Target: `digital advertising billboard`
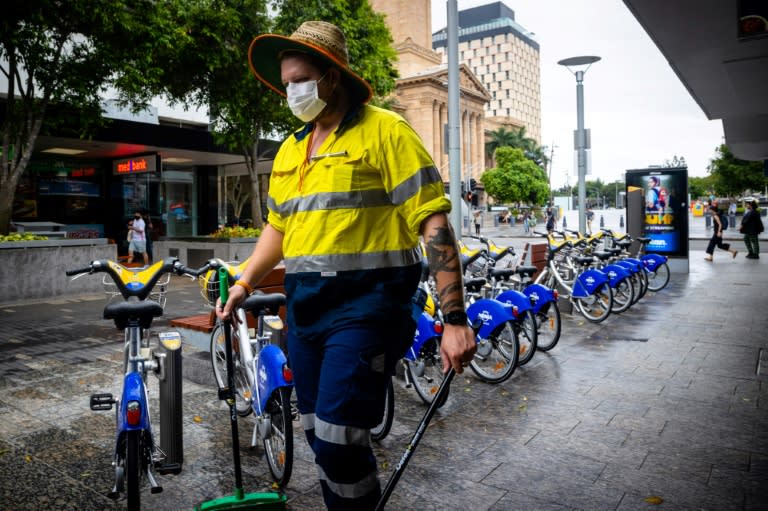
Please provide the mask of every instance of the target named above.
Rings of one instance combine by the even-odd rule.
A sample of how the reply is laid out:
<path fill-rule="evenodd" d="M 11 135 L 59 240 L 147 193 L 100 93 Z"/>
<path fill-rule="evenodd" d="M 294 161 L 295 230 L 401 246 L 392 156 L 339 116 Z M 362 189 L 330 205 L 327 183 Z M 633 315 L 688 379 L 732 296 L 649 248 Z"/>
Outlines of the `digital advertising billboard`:
<path fill-rule="evenodd" d="M 643 204 L 642 213 L 627 211 L 628 222 L 631 214 L 642 214 L 643 235 L 651 239 L 646 251 L 676 257 L 687 257 L 689 232 L 688 225 L 688 172 L 686 167 L 674 167 L 672 168 L 656 168 L 626 170 L 626 180 L 627 194 L 632 189 L 641 189 L 643 194 Z"/>

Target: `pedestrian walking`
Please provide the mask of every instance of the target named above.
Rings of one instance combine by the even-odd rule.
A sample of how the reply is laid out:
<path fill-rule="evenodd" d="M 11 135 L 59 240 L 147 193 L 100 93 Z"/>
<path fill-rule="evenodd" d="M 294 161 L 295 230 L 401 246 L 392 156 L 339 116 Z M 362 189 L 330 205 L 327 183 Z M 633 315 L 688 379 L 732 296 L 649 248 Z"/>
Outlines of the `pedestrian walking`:
<path fill-rule="evenodd" d="M 713 234 L 706 250 L 707 255 L 704 260 L 713 261 L 713 255 L 715 247 L 722 249 L 731 253 L 734 259 L 738 253 L 736 249 L 731 249 L 729 243 L 724 243 L 722 239 L 723 233 L 724 232 L 723 227 L 724 224 L 718 211 L 718 207 L 714 204 L 709 207 L 713 221 Z"/>
<path fill-rule="evenodd" d="M 430 271 L 434 276 L 445 326 L 440 347 L 445 372 L 450 366 L 460 373 L 476 352 L 475 334 L 467 324 L 457 242 L 447 216 L 451 208 L 440 174 L 418 135 L 399 114 L 367 104 L 373 95 L 369 84 L 349 68 L 346 39 L 338 26 L 322 21 L 306 21 L 291 35 L 263 34 L 252 40 L 248 62 L 257 79 L 286 99 L 293 114 L 306 124 L 283 141 L 275 158 L 269 185 L 267 222 L 238 281 L 232 286 L 226 306 L 215 310 L 220 319 L 228 319 L 231 312 L 280 261 L 284 262 L 287 303 L 288 348 L 302 426 L 313 453 L 325 505 L 330 509 L 373 510 L 381 493 L 369 430 L 382 421 L 387 383 L 413 340 L 412 300 L 421 276 L 420 234 L 424 240 Z"/>
<path fill-rule="evenodd" d="M 146 249 L 146 225 L 142 218 L 141 212 L 137 210 L 134 215 L 133 223 L 129 225 L 128 229 L 132 232 L 128 250 L 128 258 L 127 263 L 131 264 L 134 258 L 134 254 L 141 253 L 145 267 L 148 265 L 148 255 Z"/>
<path fill-rule="evenodd" d="M 481 212 L 479 209 L 474 211 L 473 215 L 474 219 L 475 232 L 476 236 L 480 236 L 481 220 Z"/>
<path fill-rule="evenodd" d="M 592 233 L 592 229 L 591 227 L 594 216 L 594 212 L 593 212 L 591 207 L 588 207 L 586 213 L 586 220 L 587 234 L 591 235 Z"/>
<path fill-rule="evenodd" d="M 522 219 L 525 234 L 529 234 L 530 232 L 530 212 L 526 210 L 523 216 L 523 221 Z"/>
<path fill-rule="evenodd" d="M 556 222 L 555 214 L 551 206 L 548 206 L 546 210 L 546 228 L 547 232 L 551 234 L 554 231 Z"/>
<path fill-rule="evenodd" d="M 748 254 L 745 258 L 752 259 L 759 259 L 759 246 L 758 235 L 764 231 L 764 227 L 759 213 L 757 201 L 754 200 L 746 204 L 746 210 L 739 228 L 739 230 L 743 235 Z"/>

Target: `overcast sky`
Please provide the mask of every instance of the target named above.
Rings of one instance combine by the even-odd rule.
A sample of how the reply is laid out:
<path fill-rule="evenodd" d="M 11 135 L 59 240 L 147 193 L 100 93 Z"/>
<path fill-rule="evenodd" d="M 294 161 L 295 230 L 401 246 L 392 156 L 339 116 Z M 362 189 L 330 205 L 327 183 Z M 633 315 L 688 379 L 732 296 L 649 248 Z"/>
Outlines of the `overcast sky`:
<path fill-rule="evenodd" d="M 691 176 L 704 176 L 717 146 L 724 140 L 721 120 L 709 121 L 646 33 L 621 0 L 504 0 L 505 4 L 515 12 L 515 21 L 533 33 L 540 46 L 542 113 L 542 145 L 555 146 L 552 171 L 552 183 L 556 188 L 564 184 L 568 172 L 571 186 L 577 182 L 574 166 L 573 133 L 576 127 L 576 81 L 574 75 L 556 62 L 572 56 L 595 55 L 603 58 L 587 71 L 584 79 L 585 127 L 591 129 L 592 159 L 592 175 L 586 178 L 611 182 L 620 178 L 624 170 L 664 163 L 675 155 L 685 157 Z M 446 0 L 431 0 L 433 32 L 446 26 L 447 4 Z M 492 0 L 458 0 L 458 10 L 488 4 Z"/>

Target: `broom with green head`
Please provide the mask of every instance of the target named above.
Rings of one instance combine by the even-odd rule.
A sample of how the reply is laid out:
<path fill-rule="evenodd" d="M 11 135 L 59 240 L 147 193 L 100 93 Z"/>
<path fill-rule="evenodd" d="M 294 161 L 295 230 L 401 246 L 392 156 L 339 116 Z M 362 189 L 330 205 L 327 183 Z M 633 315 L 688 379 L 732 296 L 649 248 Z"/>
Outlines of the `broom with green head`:
<path fill-rule="evenodd" d="M 234 495 L 222 497 L 202 503 L 195 508 L 196 511 L 242 510 L 249 509 L 284 511 L 286 507 L 286 498 L 284 494 L 271 492 L 245 494 L 243 488 L 239 448 L 239 439 L 234 389 L 234 367 L 232 351 L 231 325 L 228 320 L 223 323 L 225 338 L 225 348 L 227 379 L 227 387 L 219 390 L 219 398 L 228 402 L 232 435 L 235 478 L 235 490 Z M 220 268 L 218 273 L 221 302 L 223 308 L 228 298 L 228 273 L 226 268 Z"/>

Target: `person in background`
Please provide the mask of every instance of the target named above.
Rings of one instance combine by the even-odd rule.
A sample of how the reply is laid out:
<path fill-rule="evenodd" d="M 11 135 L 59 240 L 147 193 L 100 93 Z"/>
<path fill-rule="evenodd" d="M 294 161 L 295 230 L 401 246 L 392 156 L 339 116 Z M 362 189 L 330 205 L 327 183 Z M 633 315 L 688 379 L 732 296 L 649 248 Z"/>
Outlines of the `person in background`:
<path fill-rule="evenodd" d="M 592 227 L 591 227 L 594 216 L 594 212 L 593 212 L 591 207 L 588 207 L 586 213 L 586 222 L 587 234 L 591 235 L 592 233 Z"/>
<path fill-rule="evenodd" d="M 713 261 L 713 255 L 715 247 L 722 249 L 731 253 L 734 259 L 738 253 L 736 249 L 731 249 L 729 243 L 724 243 L 722 239 L 723 235 L 723 224 L 720 217 L 717 205 L 713 204 L 710 207 L 711 214 L 713 222 L 713 234 L 709 242 L 709 244 L 706 250 L 707 255 L 704 260 Z"/>
<path fill-rule="evenodd" d="M 153 242 L 152 238 L 153 232 L 153 226 L 149 210 L 145 208 L 142 212 L 142 216 L 145 223 L 145 228 L 146 250 L 149 262 L 152 262 L 154 260 L 153 255 Z"/>
<path fill-rule="evenodd" d="M 475 210 L 473 214 L 474 220 L 475 232 L 476 236 L 480 236 L 481 220 L 481 212 L 478 208 L 477 210 Z"/>
<path fill-rule="evenodd" d="M 217 317 L 227 320 L 232 311 L 279 262 L 284 261 L 287 302 L 288 346 L 302 426 L 313 453 L 325 505 L 332 510 L 373 510 L 381 494 L 376 459 L 370 444 L 370 429 L 382 421 L 387 384 L 412 341 L 415 329 L 412 301 L 421 277 L 422 259 L 418 236 L 422 236 L 445 325 L 440 347 L 444 372 L 452 368 L 460 373 L 474 356 L 476 341 L 465 312 L 462 276 L 457 241 L 447 217 L 452 205 L 445 195 L 441 176 L 417 133 L 399 114 L 367 104 L 373 95 L 369 84 L 349 68 L 346 39 L 338 26 L 322 21 L 306 21 L 291 35 L 263 34 L 252 40 L 248 60 L 255 77 L 288 101 L 288 106 L 303 125 L 284 140 L 275 158 L 269 186 L 267 222 L 238 281 L 233 285 L 226 306 L 216 305 Z"/>
<path fill-rule="evenodd" d="M 133 224 L 128 227 L 133 232 L 129 246 L 129 251 L 128 264 L 132 264 L 135 253 L 141 253 L 143 258 L 144 266 L 148 265 L 148 255 L 146 251 L 145 222 L 143 221 L 141 212 L 137 210 L 134 215 Z"/>
<path fill-rule="evenodd" d="M 546 228 L 547 232 L 551 234 L 555 229 L 556 221 L 555 214 L 552 207 L 548 206 L 546 210 Z"/>
<path fill-rule="evenodd" d="M 743 235 L 748 254 L 745 258 L 752 259 L 759 259 L 759 246 L 758 235 L 764 231 L 764 227 L 759 213 L 757 201 L 746 202 L 746 210 L 741 222 L 739 230 Z"/>

